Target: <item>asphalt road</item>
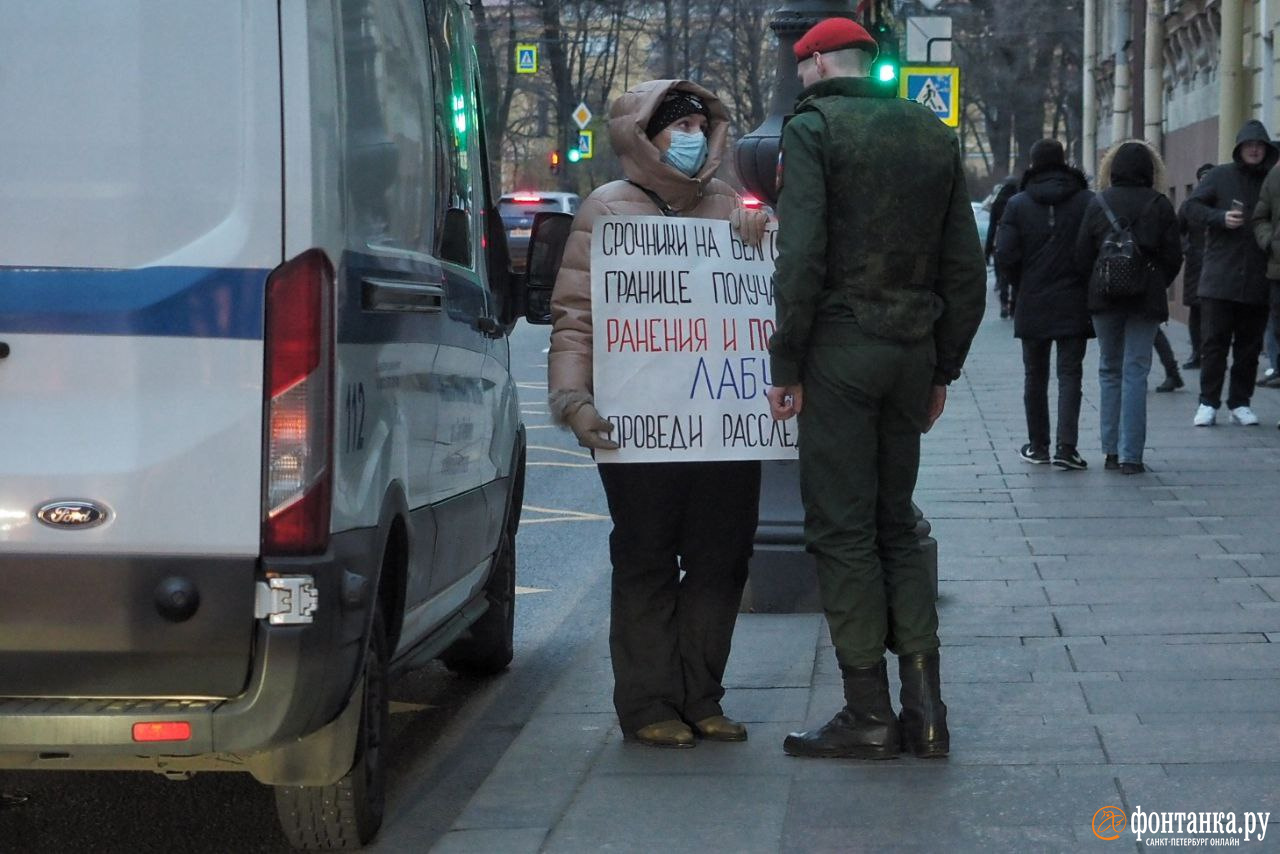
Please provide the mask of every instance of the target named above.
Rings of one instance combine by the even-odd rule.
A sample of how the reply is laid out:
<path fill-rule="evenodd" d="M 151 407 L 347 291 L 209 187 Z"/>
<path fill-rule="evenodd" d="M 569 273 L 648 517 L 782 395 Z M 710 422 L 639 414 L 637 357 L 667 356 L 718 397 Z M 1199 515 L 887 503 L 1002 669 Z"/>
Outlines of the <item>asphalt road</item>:
<path fill-rule="evenodd" d="M 460 679 L 436 664 L 410 675 L 397 685 L 393 695 L 388 806 L 382 833 L 370 850 L 377 852 L 424 852 L 449 826 L 584 642 L 605 624 L 608 614 L 607 508 L 592 462 L 570 434 L 551 425 L 545 402 L 547 327 L 531 327 L 521 322 L 511 339 L 513 371 L 520 386 L 521 408 L 528 431 L 529 451 L 525 503 L 517 543 L 519 588 L 514 662 L 506 674 L 487 680 Z M 217 852 L 215 854 L 290 851 L 277 828 L 271 791 L 244 774 L 204 774 L 177 783 L 153 774 L 98 773 L 0 773 L 0 852 L 131 852 Z"/>

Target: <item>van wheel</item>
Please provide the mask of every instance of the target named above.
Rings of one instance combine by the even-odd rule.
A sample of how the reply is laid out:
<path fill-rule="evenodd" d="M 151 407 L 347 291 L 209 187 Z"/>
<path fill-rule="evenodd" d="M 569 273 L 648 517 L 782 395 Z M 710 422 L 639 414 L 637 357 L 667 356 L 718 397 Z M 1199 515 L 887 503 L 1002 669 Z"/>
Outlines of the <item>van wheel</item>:
<path fill-rule="evenodd" d="M 337 783 L 327 786 L 278 786 L 274 788 L 278 817 L 283 831 L 293 848 L 313 850 L 357 849 L 370 842 L 379 831 L 384 812 L 386 767 L 383 746 L 389 730 L 388 646 L 384 618 L 379 608 L 374 615 L 364 666 L 364 693 L 353 767 Z"/>
<path fill-rule="evenodd" d="M 515 533 L 511 523 L 504 530 L 494 562 L 493 572 L 485 588 L 488 608 L 470 628 L 469 633 L 447 648 L 441 656 L 442 662 L 453 672 L 465 675 L 485 676 L 499 673 L 507 667 L 513 658 L 513 647 L 515 600 Z"/>

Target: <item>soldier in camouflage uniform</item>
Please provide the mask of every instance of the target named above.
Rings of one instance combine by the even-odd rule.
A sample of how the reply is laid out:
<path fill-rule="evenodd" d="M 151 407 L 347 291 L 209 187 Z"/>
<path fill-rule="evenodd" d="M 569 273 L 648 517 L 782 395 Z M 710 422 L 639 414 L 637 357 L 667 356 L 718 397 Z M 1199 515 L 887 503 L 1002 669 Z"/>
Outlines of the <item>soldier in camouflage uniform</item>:
<path fill-rule="evenodd" d="M 825 727 L 788 736 L 783 747 L 791 755 L 879 759 L 895 757 L 901 747 L 923 757 L 944 757 L 950 748 L 945 706 L 940 698 L 937 615 L 925 558 L 919 547 L 912 499 L 919 463 L 920 437 L 942 413 L 948 383 L 957 378 L 984 310 L 986 270 L 966 187 L 956 136 L 930 111 L 865 77 L 877 49 L 868 31 L 845 18 L 821 21 L 798 41 L 795 49 L 804 90 L 783 136 L 784 176 L 778 211 L 780 227 L 776 279 L 777 331 L 770 343 L 773 388 L 768 393 L 774 418 L 799 416 L 801 479 L 807 549 L 817 558 L 821 597 L 844 681 L 846 705 Z M 895 717 L 889 696 L 884 649 L 897 653 L 902 680 L 901 717 Z"/>

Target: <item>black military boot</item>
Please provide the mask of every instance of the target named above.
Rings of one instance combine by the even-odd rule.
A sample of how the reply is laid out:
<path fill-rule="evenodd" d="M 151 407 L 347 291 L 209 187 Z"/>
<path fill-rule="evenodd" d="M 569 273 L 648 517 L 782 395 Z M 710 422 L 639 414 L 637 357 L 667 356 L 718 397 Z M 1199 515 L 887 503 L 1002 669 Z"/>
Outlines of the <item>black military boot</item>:
<path fill-rule="evenodd" d="M 842 667 L 846 705 L 830 722 L 816 730 L 790 734 L 784 741 L 784 752 L 793 756 L 829 758 L 890 759 L 898 756 L 900 739 L 898 724 L 890 701 L 885 661 L 881 660 L 878 664 L 864 667 Z"/>
<path fill-rule="evenodd" d="M 898 657 L 901 683 L 900 699 L 902 708 L 900 723 L 903 751 L 909 751 L 919 758 L 945 758 L 949 751 L 949 734 L 946 721 L 947 710 L 940 693 L 939 652 L 935 651 L 911 654 Z"/>

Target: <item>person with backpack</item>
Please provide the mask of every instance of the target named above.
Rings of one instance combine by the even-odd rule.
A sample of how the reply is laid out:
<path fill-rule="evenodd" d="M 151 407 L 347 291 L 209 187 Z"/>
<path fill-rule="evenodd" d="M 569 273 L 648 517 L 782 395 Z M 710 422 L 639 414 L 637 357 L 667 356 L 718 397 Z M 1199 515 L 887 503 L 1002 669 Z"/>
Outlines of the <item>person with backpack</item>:
<path fill-rule="evenodd" d="M 1146 394 L 1156 330 L 1168 317 L 1167 289 L 1177 276 L 1183 257 L 1176 214 L 1169 199 L 1153 187 L 1164 186 L 1164 165 L 1158 153 L 1144 140 L 1127 140 L 1108 151 L 1099 168 L 1099 190 L 1086 211 L 1077 242 L 1077 260 L 1081 273 L 1089 274 L 1088 303 L 1099 345 L 1100 435 L 1106 469 L 1134 475 L 1146 471 L 1143 456 L 1146 434 Z"/>
<path fill-rule="evenodd" d="M 1214 426 L 1226 378 L 1228 349 L 1233 355 L 1226 403 L 1233 423 L 1255 427 L 1260 422 L 1250 405 L 1255 387 L 1257 367 L 1267 320 L 1270 288 L 1267 276 L 1268 258 L 1250 226 L 1266 175 L 1280 158 L 1280 151 L 1271 143 L 1266 128 L 1259 120 L 1248 120 L 1238 134 L 1231 163 L 1216 166 L 1206 174 L 1185 204 L 1188 221 L 1205 229 L 1205 249 L 1198 287 L 1202 328 L 1200 401 L 1192 422 L 1196 426 Z"/>
<path fill-rule="evenodd" d="M 1092 195 L 1083 172 L 1067 165 L 1062 144 L 1053 138 L 1038 141 L 1030 148 L 1030 164 L 1021 181 L 1022 190 L 1009 201 L 1000 223 L 996 247 L 996 271 L 1018 284 L 1013 333 L 1021 341 L 1024 367 L 1024 403 L 1029 441 L 1018 452 L 1023 461 L 1035 464 L 1049 463 L 1050 419 L 1048 392 L 1051 350 L 1056 351 L 1057 401 L 1057 442 L 1051 463 L 1058 468 L 1080 470 L 1088 466 L 1077 450 L 1078 422 L 1082 393 L 1083 362 L 1088 340 L 1094 336 L 1087 307 L 1086 276 L 1080 274 L 1073 262 L 1079 228 Z"/>

